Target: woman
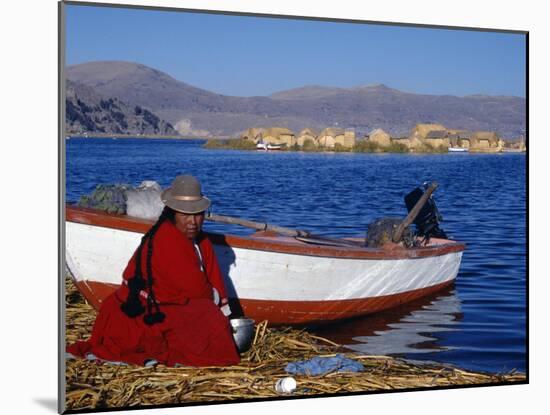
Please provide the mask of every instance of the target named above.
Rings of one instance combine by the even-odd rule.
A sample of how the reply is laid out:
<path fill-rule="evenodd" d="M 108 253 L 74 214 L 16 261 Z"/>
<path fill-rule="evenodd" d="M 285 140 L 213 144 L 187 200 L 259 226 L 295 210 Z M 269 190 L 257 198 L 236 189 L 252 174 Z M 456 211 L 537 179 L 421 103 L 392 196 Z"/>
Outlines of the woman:
<path fill-rule="evenodd" d="M 228 314 L 227 293 L 211 242 L 201 233 L 205 210 L 210 206 L 210 200 L 202 195 L 200 183 L 192 175 L 177 176 L 171 186 L 160 195 L 165 207 L 158 220 L 144 236 L 123 273 L 123 282 L 120 288 L 104 301 L 94 324 L 91 337 L 88 341 L 75 343 L 66 349 L 70 354 L 82 357 L 94 356 L 101 359 L 143 365 L 151 361 L 173 366 L 178 364 L 192 366 L 219 366 L 236 364 L 240 361 L 229 323 L 222 310 Z M 215 298 L 221 298 L 219 306 L 214 303 Z"/>

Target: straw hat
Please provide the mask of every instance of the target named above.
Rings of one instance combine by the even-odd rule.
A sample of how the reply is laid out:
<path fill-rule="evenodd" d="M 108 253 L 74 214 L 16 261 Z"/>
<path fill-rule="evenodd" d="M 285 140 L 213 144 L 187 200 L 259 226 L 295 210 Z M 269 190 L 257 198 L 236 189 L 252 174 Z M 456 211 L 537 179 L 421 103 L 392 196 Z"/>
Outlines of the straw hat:
<path fill-rule="evenodd" d="M 193 214 L 203 212 L 210 206 L 211 202 L 208 198 L 204 197 L 201 192 L 201 186 L 199 182 L 194 176 L 188 175 L 180 175 L 175 178 L 171 186 L 162 192 L 161 197 L 162 202 L 167 206 L 179 212 L 189 214 Z"/>

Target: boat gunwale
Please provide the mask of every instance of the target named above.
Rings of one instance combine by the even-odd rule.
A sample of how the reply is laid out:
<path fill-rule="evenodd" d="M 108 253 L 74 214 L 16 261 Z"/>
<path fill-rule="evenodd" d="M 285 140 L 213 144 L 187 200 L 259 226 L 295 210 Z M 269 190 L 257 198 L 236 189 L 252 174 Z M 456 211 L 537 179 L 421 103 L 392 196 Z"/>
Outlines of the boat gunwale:
<path fill-rule="evenodd" d="M 451 253 L 464 251 L 465 247 L 464 243 L 449 240 L 445 243 L 421 247 L 388 249 L 360 247 L 345 247 L 308 244 L 299 242 L 270 240 L 270 238 L 266 238 L 206 232 L 213 244 L 218 245 L 224 245 L 237 248 L 288 254 L 335 258 L 387 260 L 423 258 L 441 256 Z M 66 221 L 95 226 L 140 233 L 146 233 L 155 221 L 125 215 L 111 214 L 94 209 L 79 207 L 74 205 L 66 204 Z"/>

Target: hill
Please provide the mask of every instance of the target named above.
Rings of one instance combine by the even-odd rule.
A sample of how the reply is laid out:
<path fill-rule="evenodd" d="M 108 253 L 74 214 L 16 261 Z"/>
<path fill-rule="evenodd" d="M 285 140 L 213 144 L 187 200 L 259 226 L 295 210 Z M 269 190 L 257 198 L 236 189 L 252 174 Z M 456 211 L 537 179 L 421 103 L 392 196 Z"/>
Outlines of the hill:
<path fill-rule="evenodd" d="M 68 67 L 67 72 L 68 78 L 91 88 L 99 94 L 119 99 L 129 105 L 146 107 L 163 119 L 172 124 L 181 134 L 203 136 L 233 136 L 250 127 L 279 126 L 298 131 L 306 127 L 321 128 L 332 126 L 355 128 L 359 136 L 376 128 L 381 128 L 395 136 L 405 136 L 418 123 L 439 123 L 454 129 L 497 131 L 501 135 L 508 138 L 515 138 L 525 131 L 526 119 L 526 99 L 518 97 L 476 95 L 460 97 L 456 96 L 416 94 L 396 90 L 384 85 L 371 85 L 348 88 L 309 86 L 278 92 L 267 97 L 238 97 L 221 95 L 189 85 L 155 69 L 137 63 L 112 61 L 86 63 Z"/>
<path fill-rule="evenodd" d="M 171 124 L 161 119 L 149 110 L 138 105 L 130 105 L 115 97 L 108 97 L 98 94 L 94 89 L 79 83 L 67 80 L 66 108 L 67 134 L 77 134 L 85 132 L 97 133 L 132 134 L 144 134 L 177 135 Z"/>

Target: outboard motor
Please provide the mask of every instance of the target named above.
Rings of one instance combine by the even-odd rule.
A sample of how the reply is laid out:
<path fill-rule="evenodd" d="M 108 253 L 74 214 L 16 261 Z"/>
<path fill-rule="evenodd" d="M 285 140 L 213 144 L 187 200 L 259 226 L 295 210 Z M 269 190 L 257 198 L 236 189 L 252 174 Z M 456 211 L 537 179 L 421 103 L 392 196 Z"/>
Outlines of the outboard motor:
<path fill-rule="evenodd" d="M 420 211 L 413 223 L 416 224 L 417 236 L 424 237 L 423 243 L 428 243 L 430 238 L 433 237 L 447 239 L 447 235 L 439 226 L 440 221 L 442 221 L 442 217 L 437 208 L 434 200 L 431 195 Z M 424 189 L 418 187 L 405 196 L 405 203 L 409 213 L 424 193 L 426 188 L 426 184 L 424 184 Z"/>

